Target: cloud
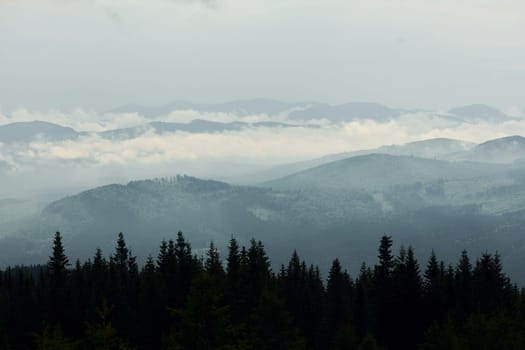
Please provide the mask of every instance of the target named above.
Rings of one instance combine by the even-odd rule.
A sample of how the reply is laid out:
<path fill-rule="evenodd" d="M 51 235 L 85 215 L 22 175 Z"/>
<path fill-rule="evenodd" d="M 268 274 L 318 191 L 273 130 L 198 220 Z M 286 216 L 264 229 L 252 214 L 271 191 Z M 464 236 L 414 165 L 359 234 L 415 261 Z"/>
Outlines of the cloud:
<path fill-rule="evenodd" d="M 433 1 L 429 0 L 379 1 L 334 0 L 320 1 L 290 0 L 219 0 L 215 1 L 197 0 L 4 0 L 2 4 L 14 4 L 13 8 L 0 10 L 0 36 L 2 56 L 0 91 L 3 110 L 12 110 L 20 106 L 66 108 L 81 106 L 103 110 L 129 102 L 152 104 L 171 99 L 216 100 L 270 96 L 287 100 L 320 100 L 336 103 L 352 100 L 379 100 L 392 105 L 446 106 L 471 101 L 482 101 L 502 107 L 518 103 L 523 99 L 519 93 L 523 76 L 523 1 Z M 398 38 L 403 38 L 403 45 L 398 45 Z"/>
<path fill-rule="evenodd" d="M 72 112 L 53 111 L 47 112 L 37 112 L 24 109 L 17 109 L 8 116 L 0 114 L 0 125 L 4 125 L 16 122 L 28 122 L 37 120 L 44 121 L 75 129 L 82 132 L 97 132 L 120 128 L 125 128 L 140 125 L 148 121 L 145 118 L 135 113 L 107 114 L 100 114 L 79 109 Z"/>
<path fill-rule="evenodd" d="M 466 141 L 481 142 L 487 139 L 519 133 L 525 133 L 525 120 L 514 120 L 496 124 L 486 123 L 460 123 L 442 118 L 435 114 L 426 112 L 403 114 L 397 119 L 382 123 L 370 120 L 362 120 L 339 124 L 326 124 L 314 129 L 308 127 L 282 128 L 257 127 L 219 133 L 196 133 L 178 132 L 160 135 L 151 130 L 135 138 L 117 141 L 102 138 L 96 134 L 88 134 L 77 139 L 54 142 L 36 141 L 13 150 L 5 146 L 0 152 L 13 152 L 18 163 L 30 164 L 34 161 L 56 161 L 106 165 L 115 164 L 119 165 L 138 164 L 148 165 L 181 160 L 240 159 L 252 162 L 278 162 L 319 157 L 327 154 L 373 148 L 386 144 L 398 144 L 427 138 L 442 137 L 461 139 Z M 35 114 L 25 111 L 19 111 L 8 118 L 0 115 L 0 121 L 28 121 L 40 117 L 47 121 L 70 126 L 81 131 L 98 131 L 140 125 L 148 120 L 136 114 L 99 115 L 78 111 L 71 114 L 63 113 Z M 257 120 L 258 116 L 240 117 L 224 113 L 201 113 L 193 111 L 171 113 L 160 120 L 177 121 L 203 118 L 220 121 Z M 259 118 L 267 120 L 267 115 Z"/>
<path fill-rule="evenodd" d="M 55 111 L 43 112 L 33 111 L 25 109 L 18 109 L 9 115 L 0 114 L 0 126 L 16 122 L 28 122 L 36 120 L 48 122 L 71 128 L 83 132 L 98 132 L 116 129 L 133 127 L 143 125 L 153 121 L 187 123 L 197 119 L 202 119 L 211 121 L 227 123 L 230 122 L 241 122 L 250 123 L 270 121 L 296 124 L 297 121 L 289 120 L 285 114 L 272 116 L 264 114 L 243 115 L 239 116 L 232 113 L 208 112 L 203 112 L 192 110 L 180 110 L 174 111 L 166 115 L 162 115 L 155 118 L 145 117 L 137 113 L 97 113 L 78 109 L 71 112 Z M 310 124 L 319 124 L 325 121 L 311 121 Z"/>
<path fill-rule="evenodd" d="M 474 142 L 481 142 L 494 138 L 517 134 L 525 135 L 525 119 L 512 120 L 501 123 L 462 123 L 444 118 L 433 112 L 405 113 L 389 122 L 378 122 L 370 120 L 358 120 L 341 124 L 319 123 L 319 128 L 302 127 L 288 128 L 257 127 L 219 133 L 193 133 L 181 132 L 159 135 L 150 130 L 135 138 L 121 141 L 102 138 L 95 133 L 87 133 L 77 139 L 52 142 L 39 140 L 23 145 L 0 144 L 0 161 L 3 165 L 3 188 L 0 192 L 0 196 L 17 194 L 23 188 L 27 193 L 52 192 L 67 194 L 82 189 L 114 182 L 123 182 L 133 179 L 172 175 L 182 173 L 200 177 L 224 178 L 250 174 L 271 165 L 315 158 L 329 154 L 373 148 L 388 144 L 396 144 L 438 137 L 451 138 Z M 0 124 L 39 119 L 73 127 L 83 131 L 100 131 L 114 128 L 139 125 L 150 120 L 136 114 L 100 114 L 79 110 L 69 113 L 61 111 L 42 113 L 20 110 L 10 115 L 0 115 Z M 196 119 L 207 119 L 221 121 L 273 120 L 265 115 L 239 116 L 226 113 L 200 113 L 196 111 L 185 111 L 168 114 L 158 120 L 176 121 Z M 287 122 L 285 115 L 272 119 Z M 39 174 L 39 180 L 35 181 L 35 174 Z"/>

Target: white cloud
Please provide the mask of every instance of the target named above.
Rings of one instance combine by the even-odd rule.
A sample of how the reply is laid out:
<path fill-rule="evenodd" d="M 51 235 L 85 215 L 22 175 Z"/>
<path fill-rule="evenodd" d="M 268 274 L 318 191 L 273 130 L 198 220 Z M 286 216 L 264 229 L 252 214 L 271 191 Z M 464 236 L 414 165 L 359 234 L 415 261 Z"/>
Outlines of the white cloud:
<path fill-rule="evenodd" d="M 525 118 L 498 123 L 461 123 L 443 118 L 432 112 L 406 113 L 395 120 L 381 123 L 370 120 L 355 121 L 341 124 L 320 123 L 319 128 L 302 127 L 284 128 L 249 128 L 219 133 L 191 133 L 181 132 L 159 135 L 150 130 L 136 138 L 121 141 L 105 139 L 91 132 L 77 139 L 55 142 L 35 141 L 26 145 L 0 144 L 0 162 L 9 166 L 2 170 L 4 187 L 0 195 L 13 195 L 24 189 L 30 192 L 87 188 L 112 182 L 184 173 L 200 177 L 222 178 L 249 174 L 269 165 L 319 157 L 329 154 L 373 148 L 388 144 L 396 144 L 437 137 L 453 138 L 474 142 L 482 142 L 493 138 L 517 134 L 525 135 Z M 0 124 L 38 119 L 61 124 L 87 131 L 97 131 L 140 124 L 148 120 L 136 114 L 98 114 L 86 111 L 38 113 L 21 110 L 10 116 L 0 115 Z M 173 113 L 158 119 L 176 121 L 200 118 L 221 121 L 252 120 L 268 120 L 268 116 L 253 116 L 243 117 L 222 113 L 187 112 Z M 277 120 L 287 122 L 286 118 L 279 116 Z M 38 181 L 34 180 L 38 173 Z"/>
<path fill-rule="evenodd" d="M 525 120 L 515 120 L 495 124 L 479 122 L 475 124 L 451 121 L 429 112 L 408 113 L 392 121 L 381 123 L 370 120 L 354 121 L 342 124 L 323 124 L 318 128 L 301 127 L 287 128 L 249 128 L 219 133 L 196 133 L 178 132 L 170 134 L 159 135 L 150 130 L 136 138 L 125 140 L 107 140 L 95 134 L 88 134 L 77 139 L 58 142 L 35 141 L 14 151 L 5 145 L 0 153 L 14 152 L 17 162 L 29 164 L 33 161 L 62 161 L 104 165 L 155 164 L 179 160 L 226 159 L 242 159 L 254 162 L 278 162 L 319 157 L 327 154 L 378 147 L 385 144 L 398 144 L 427 138 L 444 137 L 480 142 L 492 138 L 520 133 L 525 135 Z M 57 112 L 44 114 L 34 113 L 22 110 L 9 117 L 0 117 L 0 122 L 27 121 L 38 119 L 69 126 L 82 131 L 98 131 L 140 125 L 150 120 L 135 114 L 106 114 L 100 115 L 79 111 L 70 114 Z M 193 111 L 172 113 L 157 120 L 182 122 L 197 119 L 205 119 L 225 122 L 249 120 L 270 120 L 267 116 L 238 117 L 232 114 L 222 113 L 201 113 Z M 286 118 L 280 116 L 279 121 L 287 122 Z"/>

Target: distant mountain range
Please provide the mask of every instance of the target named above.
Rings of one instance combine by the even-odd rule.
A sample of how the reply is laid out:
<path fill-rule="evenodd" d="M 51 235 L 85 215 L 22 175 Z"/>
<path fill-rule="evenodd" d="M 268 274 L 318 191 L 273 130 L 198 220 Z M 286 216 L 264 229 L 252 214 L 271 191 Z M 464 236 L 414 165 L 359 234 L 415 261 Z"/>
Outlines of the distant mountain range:
<path fill-rule="evenodd" d="M 223 103 L 211 104 L 201 104 L 184 101 L 176 101 L 165 105 L 157 106 L 144 106 L 131 104 L 118 107 L 106 112 L 111 113 L 137 113 L 146 117 L 153 118 L 169 114 L 175 111 L 181 111 L 192 110 L 207 113 L 229 113 L 241 116 L 260 114 L 274 115 L 288 111 L 294 108 L 306 107 L 312 103 L 307 102 L 295 103 L 288 103 L 276 100 L 268 99 L 255 99 L 251 100 L 241 100 Z"/>
<path fill-rule="evenodd" d="M 332 105 L 310 102 L 289 103 L 267 99 L 253 99 L 236 101 L 218 104 L 198 104 L 180 101 L 161 106 L 151 107 L 136 105 L 127 105 L 113 109 L 107 113 L 136 113 L 147 118 L 155 118 L 154 121 L 128 128 L 110 130 L 99 133 L 93 133 L 79 132 L 71 128 L 43 121 L 19 122 L 0 126 L 0 143 L 10 144 L 15 143 L 27 143 L 35 141 L 58 141 L 75 138 L 88 134 L 97 134 L 104 138 L 115 139 L 127 139 L 137 137 L 149 131 L 161 134 L 173 132 L 206 133 L 212 133 L 230 131 L 236 131 L 246 128 L 264 128 L 317 127 L 304 122 L 311 120 L 327 120 L 333 123 L 347 122 L 363 119 L 367 119 L 384 122 L 394 119 L 405 113 L 418 112 L 392 108 L 376 103 L 355 102 L 338 105 Z M 235 116 L 266 115 L 270 117 L 280 115 L 288 118 L 290 122 L 275 121 L 253 122 L 222 122 L 200 119 L 193 120 L 188 123 L 162 121 L 162 117 L 176 111 L 187 111 L 190 110 L 205 113 L 230 113 Z M 445 113 L 436 113 L 437 117 L 460 122 L 499 122 L 511 120 L 510 116 L 492 107 L 484 105 L 471 105 L 452 109 Z M 443 154 L 443 150 L 435 148 L 444 146 L 437 141 L 435 145 L 427 144 L 428 148 L 423 155 L 421 146 L 414 144 L 405 146 L 413 148 L 414 155 L 429 157 L 434 153 L 440 158 Z M 407 154 L 410 150 L 395 150 L 385 147 L 378 151 L 395 154 Z M 464 142 L 463 149 L 468 145 Z M 454 144 L 448 147 L 458 147 Z"/>
<path fill-rule="evenodd" d="M 113 139 L 129 139 L 138 137 L 149 131 L 151 131 L 160 135 L 170 133 L 180 132 L 197 133 L 215 133 L 229 131 L 237 131 L 248 128 L 291 128 L 300 126 L 310 128 L 319 128 L 315 125 L 297 125 L 293 124 L 269 121 L 249 123 L 245 122 L 219 122 L 197 119 L 186 123 L 164 122 L 156 121 L 134 127 L 110 130 L 101 132 L 78 132 L 71 128 L 52 123 L 39 121 L 23 122 L 18 122 L 0 126 L 0 143 L 10 144 L 13 143 L 28 143 L 36 141 L 54 141 L 73 140 L 80 136 L 93 135 L 98 135 L 104 138 Z"/>
<path fill-rule="evenodd" d="M 230 131 L 239 131 L 248 128 L 288 128 L 299 127 L 300 125 L 268 121 L 251 123 L 241 122 L 218 122 L 198 119 L 194 119 L 188 123 L 160 122 L 152 122 L 137 127 L 111 130 L 99 133 L 98 134 L 104 138 L 115 139 L 128 139 L 138 137 L 146 132 L 151 131 L 160 135 L 177 132 L 200 133 L 216 133 Z M 308 128 L 316 128 L 319 126 L 311 125 L 307 125 Z"/>
<path fill-rule="evenodd" d="M 479 144 L 453 139 L 439 138 L 417 141 L 399 145 L 386 145 L 375 149 L 361 150 L 328 155 L 320 158 L 274 166 L 252 174 L 223 178 L 227 181 L 240 184 L 256 184 L 265 182 L 328 163 L 360 155 L 377 154 L 384 154 L 398 156 L 409 156 L 432 159 L 453 161 L 506 164 L 521 162 L 525 162 L 525 137 L 516 135 L 487 141 Z M 197 133 L 216 133 L 238 131 L 249 128 L 294 128 L 298 127 L 319 128 L 319 125 L 299 125 L 287 123 L 270 121 L 249 123 L 245 122 L 219 122 L 197 119 L 187 123 L 163 122 L 155 121 L 135 127 L 111 130 L 100 132 L 78 132 L 71 128 L 41 121 L 19 122 L 0 126 L 0 144 L 26 144 L 37 141 L 52 142 L 77 139 L 84 136 L 95 135 L 105 139 L 118 140 L 132 139 L 148 133 L 154 133 L 160 135 L 178 132 Z M 9 169 L 10 165 L 4 161 L 0 161 L 0 174 Z"/>
<path fill-rule="evenodd" d="M 79 132 L 71 128 L 43 121 L 19 122 L 0 126 L 0 143 L 8 144 L 17 143 L 27 143 L 35 141 L 58 141 L 72 139 L 89 134 L 96 134 L 108 139 L 127 139 L 136 137 L 151 131 L 160 134 L 175 132 L 204 133 L 213 133 L 263 127 L 269 128 L 318 127 L 305 121 L 316 120 L 327 120 L 332 123 L 338 123 L 366 119 L 384 122 L 394 119 L 405 113 L 418 112 L 408 110 L 396 109 L 375 103 L 355 102 L 338 105 L 331 105 L 312 102 L 289 103 L 267 99 L 256 99 L 252 100 L 242 100 L 217 104 L 201 104 L 179 101 L 162 106 L 149 107 L 137 105 L 127 105 L 113 109 L 107 113 L 136 113 L 147 118 L 156 118 L 150 122 L 127 128 L 110 130 L 98 133 Z M 188 111 L 190 110 L 205 113 L 228 113 L 240 117 L 253 115 L 280 116 L 288 118 L 289 122 L 276 121 L 252 122 L 222 122 L 200 119 L 195 119 L 187 123 L 162 121 L 162 117 L 177 111 Z M 478 104 L 454 108 L 445 113 L 436 112 L 436 117 L 458 122 L 503 122 L 513 118 L 492 107 Z M 444 140 L 437 140 L 432 144 L 425 144 L 426 150 L 416 143 L 405 145 L 404 150 L 385 146 L 378 150 L 379 153 L 400 154 L 405 155 L 412 151 L 415 156 L 432 157 L 442 157 L 445 152 L 441 147 L 450 147 L 450 154 L 468 147 L 468 143 L 446 145 Z"/>
<path fill-rule="evenodd" d="M 387 121 L 397 117 L 403 112 L 400 110 L 393 109 L 377 103 L 371 103 L 356 102 L 339 105 L 313 104 L 303 110 L 291 112 L 289 116 L 292 119 L 302 120 L 321 119 L 327 119 L 333 122 L 340 122 L 349 121 L 357 119 L 372 119 L 378 121 Z"/>
<path fill-rule="evenodd" d="M 448 111 L 449 114 L 463 121 L 470 122 L 482 121 L 489 122 L 500 122 L 513 119 L 513 118 L 493 107 L 481 104 L 474 104 L 471 105 L 454 108 Z"/>
<path fill-rule="evenodd" d="M 160 106 L 125 105 L 106 112 L 111 113 L 135 113 L 150 118 L 164 116 L 176 111 L 195 111 L 203 113 L 230 113 L 238 116 L 259 115 L 275 116 L 281 114 L 286 114 L 291 120 L 307 120 L 326 119 L 333 122 L 342 122 L 360 119 L 369 119 L 382 122 L 394 119 L 404 113 L 413 112 L 418 110 L 411 110 L 391 108 L 381 104 L 368 102 L 353 102 L 336 105 L 332 105 L 314 102 L 285 102 L 269 99 L 254 99 L 252 100 L 241 100 L 224 103 L 210 104 L 199 104 L 183 101 L 178 101 Z M 446 113 L 439 116 L 457 121 L 470 122 L 482 121 L 497 122 L 514 119 L 493 107 L 481 104 L 474 104 L 451 109 Z"/>

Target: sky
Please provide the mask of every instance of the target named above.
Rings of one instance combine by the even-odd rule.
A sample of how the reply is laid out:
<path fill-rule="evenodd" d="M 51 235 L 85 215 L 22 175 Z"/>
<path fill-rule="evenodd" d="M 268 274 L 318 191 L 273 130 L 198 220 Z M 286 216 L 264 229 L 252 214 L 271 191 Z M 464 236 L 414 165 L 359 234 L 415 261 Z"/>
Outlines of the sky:
<path fill-rule="evenodd" d="M 53 142 L 37 139 L 22 145 L 0 144 L 0 179 L 6 183 L 4 190 L 19 191 L 22 183 L 28 191 L 59 189 L 62 194 L 105 183 L 184 173 L 200 177 L 221 176 L 225 178 L 254 173 L 267 166 L 315 158 L 330 154 L 440 137 L 476 142 L 517 134 L 525 135 L 525 3 L 521 0 L 126 0 L 0 0 L 0 127 L 14 122 L 47 121 L 88 133 L 78 139 Z M 399 118 L 383 122 L 363 119 L 338 124 L 320 120 L 320 127 L 274 128 L 254 128 L 218 133 L 178 133 L 162 135 L 149 132 L 130 140 L 108 140 L 95 133 L 100 131 L 147 125 L 152 119 L 133 113 L 112 113 L 108 111 L 125 104 L 162 105 L 180 99 L 200 103 L 214 103 L 253 98 L 269 98 L 289 102 L 312 101 L 336 104 L 358 101 L 381 103 L 394 108 L 406 109 Z M 441 116 L 450 108 L 475 103 L 491 105 L 517 118 L 503 122 L 454 122 Z M 249 122 L 269 120 L 290 123 L 286 115 L 240 115 L 191 111 L 176 111 L 159 117 L 157 121 L 178 122 L 199 119 Z"/>
<path fill-rule="evenodd" d="M 440 109 L 474 103 L 493 105 L 505 111 L 525 109 L 525 2 L 519 0 L 198 0 L 0 0 L 0 112 L 5 114 L 21 108 L 33 111 L 72 110 L 104 111 L 126 103 L 154 105 L 180 100 L 209 103 L 261 97 L 292 101 L 316 101 L 334 104 L 355 101 L 374 101 L 394 107 Z"/>

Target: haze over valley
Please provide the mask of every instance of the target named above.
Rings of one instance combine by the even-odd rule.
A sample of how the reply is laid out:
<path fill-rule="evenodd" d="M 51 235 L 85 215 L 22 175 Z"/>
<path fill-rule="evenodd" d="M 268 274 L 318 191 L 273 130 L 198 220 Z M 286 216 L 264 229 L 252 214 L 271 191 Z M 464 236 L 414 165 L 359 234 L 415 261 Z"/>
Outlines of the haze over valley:
<path fill-rule="evenodd" d="M 111 250 L 115 232 L 125 232 L 134 251 L 144 256 L 154 251 L 159 240 L 181 229 L 190 236 L 197 252 L 213 241 L 222 249 L 233 235 L 246 244 L 252 237 L 266 238 L 269 251 L 277 263 L 284 261 L 293 247 L 325 268 L 330 263 L 320 252 L 329 250 L 355 268 L 374 257 L 376 240 L 384 231 L 394 235 L 401 243 L 418 245 L 422 255 L 434 249 L 444 256 L 455 257 L 463 248 L 478 254 L 489 246 L 498 249 L 513 279 L 525 281 L 519 268 L 525 241 L 521 234 L 525 223 L 525 138 L 515 134 L 525 134 L 525 120 L 484 105 L 472 105 L 444 111 L 403 110 L 372 103 L 351 103 L 334 106 L 317 103 L 286 103 L 273 100 L 258 99 L 218 104 L 195 104 L 179 102 L 159 107 L 124 106 L 105 112 L 59 112 L 39 113 L 20 109 L 1 117 L 0 134 L 2 169 L 1 205 L 2 263 L 38 262 L 45 258 L 49 232 L 61 230 L 75 257 L 89 257 L 97 245 Z M 300 242 L 299 246 L 291 247 L 289 241 Z"/>

